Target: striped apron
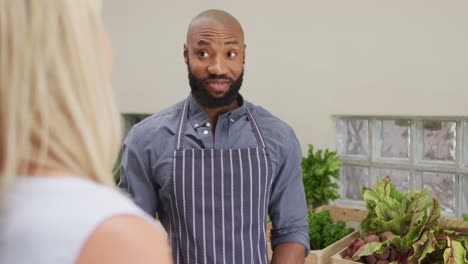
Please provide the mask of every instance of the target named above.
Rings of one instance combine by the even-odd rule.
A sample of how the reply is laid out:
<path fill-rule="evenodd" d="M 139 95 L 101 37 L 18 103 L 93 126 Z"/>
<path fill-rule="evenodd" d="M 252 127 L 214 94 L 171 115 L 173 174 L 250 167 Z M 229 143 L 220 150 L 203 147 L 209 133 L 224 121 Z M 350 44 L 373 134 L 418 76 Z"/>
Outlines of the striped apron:
<path fill-rule="evenodd" d="M 256 121 L 247 106 L 248 119 L 256 138 L 258 146 L 254 148 L 232 149 L 184 149 L 184 137 L 187 120 L 188 104 L 186 99 L 181 115 L 176 136 L 176 148 L 174 152 L 173 176 L 171 184 L 171 204 L 169 237 L 175 263 L 195 264 L 228 263 L 238 264 L 245 263 L 268 263 L 266 233 L 266 218 L 272 178 L 271 173 L 271 162 L 266 150 L 265 143 Z"/>

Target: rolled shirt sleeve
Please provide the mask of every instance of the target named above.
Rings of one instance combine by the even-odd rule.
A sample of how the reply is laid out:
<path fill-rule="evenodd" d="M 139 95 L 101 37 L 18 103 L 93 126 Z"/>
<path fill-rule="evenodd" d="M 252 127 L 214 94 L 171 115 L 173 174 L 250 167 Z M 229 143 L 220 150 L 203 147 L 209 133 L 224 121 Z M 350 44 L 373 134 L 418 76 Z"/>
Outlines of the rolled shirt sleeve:
<path fill-rule="evenodd" d="M 302 169 L 301 165 L 302 159 L 302 155 L 300 145 L 293 131 L 291 130 L 289 138 L 284 139 L 282 152 L 283 158 L 278 165 L 277 174 L 273 176 L 269 213 L 272 222 L 271 243 L 273 249 L 280 244 L 289 242 L 303 244 L 306 250 L 306 256 L 310 250 L 308 227 L 308 214 L 302 178 Z"/>

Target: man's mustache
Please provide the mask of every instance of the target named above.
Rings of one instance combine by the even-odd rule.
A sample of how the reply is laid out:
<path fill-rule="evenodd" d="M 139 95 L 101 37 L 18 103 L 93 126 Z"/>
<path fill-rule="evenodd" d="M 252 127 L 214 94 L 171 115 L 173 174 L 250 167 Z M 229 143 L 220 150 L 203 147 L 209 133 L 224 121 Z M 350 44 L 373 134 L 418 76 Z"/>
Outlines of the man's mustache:
<path fill-rule="evenodd" d="M 204 81 L 211 81 L 220 80 L 224 80 L 228 81 L 233 82 L 233 80 L 227 76 L 223 74 L 219 75 L 210 74 L 207 78 L 204 79 Z"/>

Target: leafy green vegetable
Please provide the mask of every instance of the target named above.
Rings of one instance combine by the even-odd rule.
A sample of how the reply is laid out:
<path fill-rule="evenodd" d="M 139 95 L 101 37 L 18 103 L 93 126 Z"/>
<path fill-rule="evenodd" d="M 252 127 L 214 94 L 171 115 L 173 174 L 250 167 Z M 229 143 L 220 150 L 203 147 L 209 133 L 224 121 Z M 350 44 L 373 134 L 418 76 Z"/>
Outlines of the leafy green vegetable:
<path fill-rule="evenodd" d="M 468 214 L 463 214 L 463 217 L 464 221 L 468 221 Z"/>
<path fill-rule="evenodd" d="M 444 263 L 451 263 L 455 264 L 460 263 L 468 263 L 468 261 L 466 258 L 466 251 L 462 244 L 459 242 L 450 238 L 447 238 L 447 247 L 444 252 Z"/>
<path fill-rule="evenodd" d="M 303 180 L 307 203 L 308 205 L 312 205 L 313 208 L 316 208 L 333 200 L 340 198 L 339 194 L 336 192 L 339 188 L 338 184 L 332 181 L 333 178 L 339 181 L 339 173 L 341 165 L 341 162 L 336 153 L 336 152 L 325 149 L 325 151 L 319 149 L 315 153 L 313 145 L 309 145 L 308 156 L 303 158 L 302 162 Z"/>
<path fill-rule="evenodd" d="M 113 178 L 115 184 L 118 184 L 120 179 L 120 170 L 121 160 L 123 152 L 122 147 L 121 147 L 116 160 L 114 164 L 112 172 Z"/>
<path fill-rule="evenodd" d="M 356 260 L 364 256 L 368 256 L 375 253 L 381 253 L 388 248 L 397 252 L 392 259 L 393 263 L 441 263 L 442 259 L 446 263 L 467 263 L 466 254 L 468 243 L 468 222 L 441 217 L 441 207 L 437 198 L 429 199 L 429 190 L 418 191 L 414 190 L 408 193 L 397 192 L 395 185 L 391 184 L 391 179 L 387 177 L 371 188 L 363 187 L 363 196 L 369 214 L 361 223 L 361 235 L 375 234 L 379 236 L 388 231 L 395 235 L 385 241 L 369 243 L 361 248 L 352 256 Z"/>
<path fill-rule="evenodd" d="M 323 211 L 319 212 L 310 211 L 308 221 L 309 225 L 309 229 L 310 243 L 311 250 L 317 250 L 325 248 L 330 245 L 344 237 L 355 230 L 351 228 L 346 228 L 345 223 L 341 221 L 334 223 L 329 211 L 328 209 Z"/>

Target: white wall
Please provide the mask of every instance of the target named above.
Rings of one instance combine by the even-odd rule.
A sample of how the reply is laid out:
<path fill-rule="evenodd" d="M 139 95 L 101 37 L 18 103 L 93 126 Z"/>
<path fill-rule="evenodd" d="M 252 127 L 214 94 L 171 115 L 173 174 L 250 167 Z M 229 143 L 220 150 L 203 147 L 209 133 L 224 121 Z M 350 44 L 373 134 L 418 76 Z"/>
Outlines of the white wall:
<path fill-rule="evenodd" d="M 291 125 L 295 130 L 305 151 L 307 144 L 312 143 L 320 147 L 334 147 L 334 125 L 332 116 L 337 114 L 370 115 L 468 116 L 468 0 L 351 0 L 231 1 L 209 0 L 185 1 L 122 0 L 106 0 L 104 8 L 104 19 L 113 41 L 115 57 L 114 84 L 121 112 L 150 113 L 158 111 L 184 98 L 189 92 L 186 67 L 183 61 L 182 52 L 187 26 L 192 17 L 204 10 L 213 8 L 224 9 L 237 17 L 243 26 L 246 35 L 247 51 L 245 81 L 241 91 L 247 100 L 263 106 Z"/>

